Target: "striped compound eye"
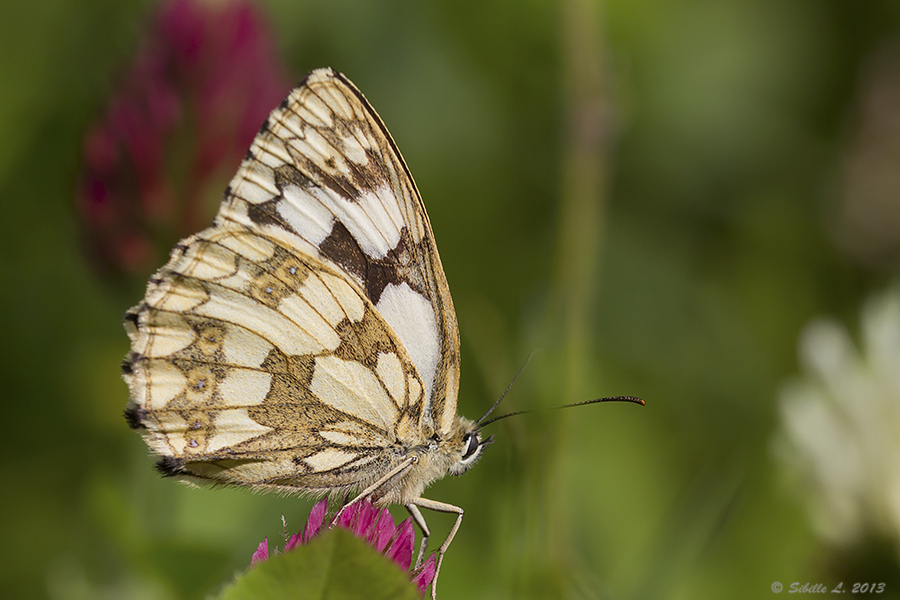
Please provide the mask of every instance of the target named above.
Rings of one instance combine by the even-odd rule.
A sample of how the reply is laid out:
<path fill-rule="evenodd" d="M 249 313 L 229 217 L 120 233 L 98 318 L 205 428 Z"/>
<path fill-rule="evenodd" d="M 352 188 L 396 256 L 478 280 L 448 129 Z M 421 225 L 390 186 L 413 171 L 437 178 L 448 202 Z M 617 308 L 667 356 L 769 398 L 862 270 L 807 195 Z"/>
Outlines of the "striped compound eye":
<path fill-rule="evenodd" d="M 476 430 L 464 434 L 462 441 L 463 445 L 463 450 L 462 455 L 458 461 L 450 467 L 449 472 L 454 475 L 460 475 L 466 471 L 475 464 L 482 454 L 484 447 L 492 443 L 493 439 L 492 437 L 482 440 L 480 436 L 480 432 Z"/>
<path fill-rule="evenodd" d="M 464 439 L 465 448 L 463 455 L 460 461 L 463 465 L 467 466 L 473 463 L 474 461 L 480 453 L 481 446 L 480 439 L 477 433 L 467 433 Z"/>

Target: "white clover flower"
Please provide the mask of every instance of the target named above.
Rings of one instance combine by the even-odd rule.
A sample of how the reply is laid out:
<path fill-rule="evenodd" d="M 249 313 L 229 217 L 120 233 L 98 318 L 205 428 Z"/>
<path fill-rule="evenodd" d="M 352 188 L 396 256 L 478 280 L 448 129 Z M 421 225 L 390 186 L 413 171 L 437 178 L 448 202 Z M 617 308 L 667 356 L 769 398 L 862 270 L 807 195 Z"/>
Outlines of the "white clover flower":
<path fill-rule="evenodd" d="M 832 320 L 815 320 L 800 333 L 799 348 L 802 376 L 785 384 L 779 394 L 782 429 L 776 442 L 777 455 L 808 482 L 811 517 L 817 533 L 828 541 L 841 544 L 852 543 L 868 532 L 892 538 L 900 551 L 900 288 L 868 301 L 862 310 L 860 331 L 862 350 L 858 350 L 844 327 Z"/>

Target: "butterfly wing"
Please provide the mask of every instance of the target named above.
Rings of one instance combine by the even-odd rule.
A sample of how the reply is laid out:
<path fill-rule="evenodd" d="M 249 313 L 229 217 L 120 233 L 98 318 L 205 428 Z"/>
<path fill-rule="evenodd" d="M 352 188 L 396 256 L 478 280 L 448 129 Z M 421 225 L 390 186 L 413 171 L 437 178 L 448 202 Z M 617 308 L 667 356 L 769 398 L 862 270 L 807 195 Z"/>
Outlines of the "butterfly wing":
<path fill-rule="evenodd" d="M 426 389 L 425 415 L 440 432 L 448 431 L 456 411 L 459 364 L 459 337 L 453 305 L 425 208 L 407 167 L 385 126 L 359 90 L 340 74 L 327 68 L 312 72 L 267 119 L 230 186 L 216 223 L 231 221 L 250 227 L 334 264 L 359 285 L 404 344 L 420 374 Z"/>
<path fill-rule="evenodd" d="M 318 490 L 365 485 L 391 465 L 386 449 L 399 439 L 413 441 L 450 428 L 456 411 L 459 359 L 455 313 L 425 210 L 410 174 L 382 122 L 358 90 L 341 75 L 324 68 L 310 74 L 267 119 L 228 189 L 213 227 L 177 245 L 168 264 L 151 279 L 145 299 L 125 316 L 133 347 L 123 367 L 133 400 L 126 414 L 133 426 L 145 428 L 147 443 L 164 458 L 159 465 L 165 472 L 242 485 Z"/>

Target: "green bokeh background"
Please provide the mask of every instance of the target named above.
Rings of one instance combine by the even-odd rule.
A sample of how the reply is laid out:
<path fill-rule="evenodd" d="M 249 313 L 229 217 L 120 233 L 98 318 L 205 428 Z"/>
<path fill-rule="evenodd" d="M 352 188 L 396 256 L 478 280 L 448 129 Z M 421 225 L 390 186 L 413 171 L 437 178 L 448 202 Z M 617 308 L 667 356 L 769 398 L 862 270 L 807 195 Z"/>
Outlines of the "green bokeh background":
<path fill-rule="evenodd" d="M 497 441 L 469 474 L 435 483 L 427 496 L 466 508 L 466 519 L 444 562 L 441 598 L 767 598 L 773 581 L 834 583 L 846 574 L 897 581 L 892 550 L 875 548 L 869 571 L 835 569 L 834 550 L 816 541 L 803 507 L 772 458 L 779 384 L 797 370 L 796 335 L 811 318 L 828 313 L 853 326 L 861 300 L 888 283 L 897 265 L 859 263 L 841 251 L 828 230 L 858 104 L 858 80 L 869 56 L 900 31 L 900 5 L 890 1 L 812 0 L 685 0 L 380 2 L 273 0 L 262 3 L 294 78 L 326 64 L 344 72 L 363 90 L 394 134 L 425 199 L 458 312 L 463 352 L 460 412 L 476 418 L 494 401 L 532 350 L 540 350 L 505 402 L 508 410 L 551 406 L 605 395 L 634 394 L 647 399 L 647 407 L 611 404 L 509 419 L 494 426 Z M 141 441 L 120 418 L 128 394 L 118 367 L 128 348 L 120 317 L 142 294 L 117 292 L 98 278 L 83 256 L 73 201 L 83 130 L 108 99 L 116 73 L 131 57 L 150 2 L 42 0 L 0 6 L 0 290 L 2 413 L 0 595 L 9 598 L 203 599 L 247 565 L 258 541 L 281 539 L 281 514 L 293 530 L 303 524 L 310 502 L 227 490 L 192 490 L 157 477 Z M 437 537 L 453 523 L 449 516 L 427 515 Z M 581 117 L 604 116 L 593 137 Z"/>

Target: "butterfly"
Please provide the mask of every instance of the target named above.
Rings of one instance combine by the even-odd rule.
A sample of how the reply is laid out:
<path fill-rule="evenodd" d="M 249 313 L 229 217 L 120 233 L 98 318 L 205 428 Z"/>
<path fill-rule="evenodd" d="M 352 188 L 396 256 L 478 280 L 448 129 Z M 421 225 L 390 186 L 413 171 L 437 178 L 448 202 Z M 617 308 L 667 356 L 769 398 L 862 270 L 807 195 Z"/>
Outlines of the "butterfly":
<path fill-rule="evenodd" d="M 382 505 L 397 503 L 407 507 L 427 537 L 430 533 L 419 508 L 455 513 L 457 521 L 438 553 L 437 568 L 462 519 L 463 509 L 421 497 L 425 486 L 448 473 L 460 474 L 473 465 L 490 439 L 482 439 L 475 423 L 456 413 L 459 378 L 459 335 L 453 304 L 424 205 L 406 165 L 382 121 L 358 89 L 341 74 L 326 68 L 311 72 L 268 117 L 227 189 L 212 227 L 178 243 L 167 264 L 150 279 L 144 300 L 126 313 L 125 323 L 132 347 L 123 364 L 123 376 L 131 391 L 125 419 L 160 457 L 157 467 L 163 474 L 189 481 L 209 482 L 298 494 L 354 494 Z"/>
<path fill-rule="evenodd" d="M 360 91 L 343 75 L 327 68 L 312 71 L 267 118 L 226 190 L 212 227 L 177 243 L 167 264 L 150 278 L 144 299 L 125 314 L 125 325 L 132 346 L 121 367 L 131 395 L 124 416 L 159 457 L 157 468 L 162 474 L 184 480 L 316 496 L 330 494 L 350 504 L 366 498 L 381 506 L 394 503 L 405 506 L 423 531 L 417 567 L 431 534 L 420 509 L 456 514 L 456 520 L 438 551 L 432 594 L 434 599 L 442 560 L 463 519 L 464 509 L 422 497 L 425 487 L 448 474 L 460 475 L 474 464 L 492 439 L 481 437 L 487 415 L 475 422 L 457 414 L 460 359 L 459 333 L 454 308 L 425 207 L 411 175 L 387 129 Z"/>

